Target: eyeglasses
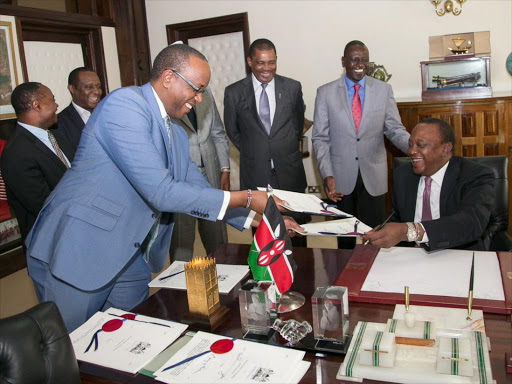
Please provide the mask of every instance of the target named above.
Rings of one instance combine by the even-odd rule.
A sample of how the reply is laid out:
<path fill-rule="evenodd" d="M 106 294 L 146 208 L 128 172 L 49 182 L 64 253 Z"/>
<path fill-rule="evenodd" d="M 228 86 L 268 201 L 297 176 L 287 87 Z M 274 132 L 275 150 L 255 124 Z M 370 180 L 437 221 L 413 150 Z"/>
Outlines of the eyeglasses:
<path fill-rule="evenodd" d="M 201 94 L 205 92 L 205 88 L 200 88 L 195 85 L 178 72 L 174 70 L 172 71 L 177 75 L 193 89 L 196 93 L 197 94 Z"/>

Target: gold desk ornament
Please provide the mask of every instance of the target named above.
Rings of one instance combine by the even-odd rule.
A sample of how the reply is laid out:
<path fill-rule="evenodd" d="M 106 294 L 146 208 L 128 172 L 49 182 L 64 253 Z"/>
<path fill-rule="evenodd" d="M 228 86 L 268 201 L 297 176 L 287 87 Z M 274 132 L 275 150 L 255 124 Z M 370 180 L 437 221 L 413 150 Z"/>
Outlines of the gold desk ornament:
<path fill-rule="evenodd" d="M 185 264 L 184 268 L 185 272 L 189 313 L 186 317 L 194 323 L 199 323 L 212 330 L 218 327 L 229 315 L 229 311 L 227 307 L 220 305 L 216 265 L 215 259 L 206 257 L 202 258 L 198 257 L 194 257 L 191 261 Z"/>
<path fill-rule="evenodd" d="M 468 0 L 454 0 L 456 1 L 448 0 L 429 0 L 434 5 L 436 14 L 439 16 L 442 16 L 447 13 L 451 13 L 456 16 L 460 15 L 462 11 L 462 5 Z"/>
<path fill-rule="evenodd" d="M 405 307 L 405 311 L 408 312 L 409 310 L 409 288 L 410 287 L 406 286 L 404 288 Z"/>

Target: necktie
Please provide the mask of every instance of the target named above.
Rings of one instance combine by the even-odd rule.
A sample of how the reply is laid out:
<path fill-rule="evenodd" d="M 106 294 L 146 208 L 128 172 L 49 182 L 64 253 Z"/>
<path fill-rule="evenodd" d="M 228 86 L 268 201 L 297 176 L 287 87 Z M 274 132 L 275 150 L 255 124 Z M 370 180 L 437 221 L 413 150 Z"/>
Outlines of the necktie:
<path fill-rule="evenodd" d="M 165 127 L 167 131 L 169 142 L 169 146 L 171 142 L 171 121 L 169 116 L 167 116 L 164 118 L 165 122 Z"/>
<path fill-rule="evenodd" d="M 351 110 L 356 130 L 357 133 L 360 124 L 362 111 L 361 110 L 361 103 L 358 91 L 359 91 L 360 85 L 361 84 L 354 84 L 354 93 L 352 101 L 352 106 Z"/>
<path fill-rule="evenodd" d="M 425 186 L 423 194 L 422 215 L 422 221 L 431 221 L 432 219 L 431 208 L 430 203 L 431 185 L 432 181 L 431 177 L 427 176 L 425 178 Z"/>
<path fill-rule="evenodd" d="M 262 88 L 262 91 L 259 102 L 259 115 L 262 123 L 268 135 L 270 134 L 271 126 L 270 113 L 270 109 L 268 96 L 266 92 L 266 88 L 268 84 L 261 84 Z"/>
<path fill-rule="evenodd" d="M 47 132 L 48 136 L 49 139 L 52 146 L 55 151 L 55 152 L 58 157 L 66 167 L 67 168 L 69 168 L 67 161 L 65 159 L 64 155 L 57 142 L 52 132 L 48 130 Z"/>

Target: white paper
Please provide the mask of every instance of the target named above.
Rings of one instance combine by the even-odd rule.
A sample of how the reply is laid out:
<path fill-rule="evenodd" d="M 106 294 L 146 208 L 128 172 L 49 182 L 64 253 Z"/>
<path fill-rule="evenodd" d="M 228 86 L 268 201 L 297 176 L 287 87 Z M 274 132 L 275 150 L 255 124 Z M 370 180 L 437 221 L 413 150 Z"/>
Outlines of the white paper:
<path fill-rule="evenodd" d="M 301 212 L 318 215 L 338 217 L 337 216 L 351 217 L 353 216 L 338 209 L 337 209 L 335 205 L 328 205 L 316 196 L 311 194 L 300 193 L 276 189 L 273 189 L 272 194 L 286 202 L 282 206 L 287 209 L 294 212 Z M 266 191 L 266 188 L 259 187 L 258 190 Z"/>
<path fill-rule="evenodd" d="M 249 267 L 245 265 L 216 264 L 217 271 L 219 294 L 228 294 L 249 272 Z M 184 271 L 184 266 L 187 262 L 179 261 L 174 261 L 171 265 L 148 284 L 149 287 L 160 288 L 167 288 L 181 290 L 186 290 L 186 280 L 184 272 L 163 280 L 159 280 L 162 278 L 179 272 Z"/>
<path fill-rule="evenodd" d="M 120 320 L 119 317 L 100 312 L 96 312 L 87 322 L 71 333 L 70 337 L 72 342 L 76 357 L 79 360 L 131 373 L 136 373 L 180 336 L 187 326 L 182 324 L 169 322 L 168 326 L 157 325 L 135 320 L 123 320 L 121 327 L 111 332 L 101 331 L 97 334 L 98 346 L 96 350 L 94 341 L 89 350 L 85 352 L 96 332 L 101 329 L 104 324 L 112 320 Z M 148 319 L 157 320 L 152 318 Z"/>
<path fill-rule="evenodd" d="M 365 224 L 355 217 L 345 219 L 331 220 L 300 225 L 305 229 L 301 231 L 291 228 L 295 231 L 303 235 L 326 236 L 349 237 L 357 237 L 371 230 L 372 228 Z M 354 232 L 356 221 L 357 223 L 357 228 Z"/>
<path fill-rule="evenodd" d="M 402 247 L 395 247 L 387 249 L 381 249 L 378 254 L 362 287 L 362 291 L 369 291 L 399 293 L 403 293 L 405 286 L 409 286 L 410 294 L 418 294 L 440 296 L 463 297 L 468 296 L 473 251 L 457 250 L 446 250 L 430 253 L 425 252 L 422 248 Z M 504 301 L 504 294 L 499 263 L 495 252 L 475 252 L 475 261 L 473 293 L 473 298 Z"/>
<path fill-rule="evenodd" d="M 305 366 L 302 361 L 305 352 L 287 348 L 278 347 L 237 339 L 233 339 L 233 348 L 228 352 L 221 354 L 211 352 L 210 347 L 215 341 L 231 338 L 202 332 L 198 332 L 189 343 L 180 350 L 155 373 L 157 380 L 168 383 L 296 383 L 302 378 L 303 374 L 299 377 L 299 373 L 304 371 Z M 179 364 L 188 358 L 198 355 L 206 351 L 206 353 L 167 371 L 163 369 L 175 364 Z"/>

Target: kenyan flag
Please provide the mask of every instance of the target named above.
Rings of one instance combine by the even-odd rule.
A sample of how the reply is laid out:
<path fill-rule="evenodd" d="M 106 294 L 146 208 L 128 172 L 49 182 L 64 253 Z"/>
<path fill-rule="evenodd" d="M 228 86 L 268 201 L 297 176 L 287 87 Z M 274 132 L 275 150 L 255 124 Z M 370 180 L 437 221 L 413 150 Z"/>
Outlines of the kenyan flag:
<path fill-rule="evenodd" d="M 280 295 L 288 290 L 291 286 L 293 282 L 294 273 L 297 267 L 293 260 L 291 248 L 291 241 L 287 233 L 284 222 L 281 215 L 276 206 L 273 198 L 269 197 L 262 219 L 255 233 L 249 254 L 248 261 L 254 280 L 268 281 L 272 280 L 275 284 L 277 292 Z"/>

